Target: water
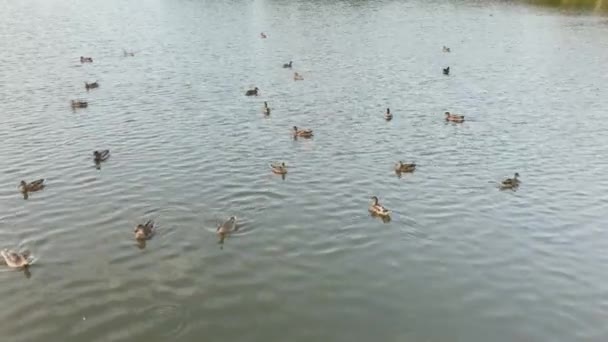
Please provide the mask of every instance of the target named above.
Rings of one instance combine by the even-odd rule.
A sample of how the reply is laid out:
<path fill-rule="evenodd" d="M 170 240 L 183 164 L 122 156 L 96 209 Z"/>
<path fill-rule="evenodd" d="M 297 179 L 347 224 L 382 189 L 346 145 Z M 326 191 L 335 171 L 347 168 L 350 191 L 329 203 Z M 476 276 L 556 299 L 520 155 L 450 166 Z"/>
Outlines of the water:
<path fill-rule="evenodd" d="M 2 267 L 0 274 L 0 335 L 3 341 L 429 341 L 607 341 L 605 318 L 608 312 L 608 234 L 603 228 L 608 207 L 606 119 L 608 71 L 608 21 L 602 16 L 578 15 L 506 3 L 423 1 L 133 1 L 0 1 L 0 239 L 2 247 L 30 249 L 37 258 L 28 275 Z M 134 226 L 150 217 L 158 221 L 159 233 L 140 250 L 131 237 Z M 367 215 L 371 195 L 377 195 L 394 214 L 388 225 Z M 238 216 L 241 228 L 220 247 L 214 228 L 232 215 Z M 47 178 L 47 188 L 24 201 L 17 192 L 18 181 Z M 496 182 L 518 171 L 523 182 L 518 192 L 498 191 Z M 417 162 L 418 171 L 399 178 L 391 171 L 394 161 Z M 314 129 L 315 139 L 293 141 L 289 133 L 292 125 Z M 98 171 L 92 163 L 92 150 L 110 148 L 112 156 Z M 269 171 L 268 162 L 285 161 L 291 168 L 285 180 Z M 464 125 L 443 123 L 445 109 L 467 115 Z M 290 60 L 306 80 L 296 83 L 281 65 Z M 72 112 L 68 101 L 79 98 L 89 101 L 89 108 Z M 259 98 L 244 97 L 245 90 L 255 85 L 262 90 Z M 83 82 L 99 80 L 100 88 L 86 93 Z M 264 99 L 274 110 L 268 119 L 260 112 Z M 381 114 L 389 106 L 396 117 L 387 124 Z M 94 64 L 79 64 L 80 55 L 94 57 Z M 135 57 L 122 57 L 122 48 L 137 51 Z M 442 45 L 451 46 L 452 53 L 441 53 Z M 440 73 L 449 64 L 451 76 Z"/>

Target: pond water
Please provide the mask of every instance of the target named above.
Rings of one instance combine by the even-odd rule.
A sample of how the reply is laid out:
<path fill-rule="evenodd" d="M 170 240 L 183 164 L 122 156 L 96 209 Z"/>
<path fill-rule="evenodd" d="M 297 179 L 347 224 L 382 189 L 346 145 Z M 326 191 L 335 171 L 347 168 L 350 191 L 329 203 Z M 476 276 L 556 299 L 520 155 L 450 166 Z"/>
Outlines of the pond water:
<path fill-rule="evenodd" d="M 608 18 L 590 14 L 573 14 L 503 2 L 465 1 L 240 1 L 164 1 L 4 0 L 0 2 L 0 241 L 3 248 L 30 249 L 35 260 L 27 273 L 0 268 L 0 335 L 3 341 L 338 341 L 606 341 L 608 337 L 608 232 L 603 230 L 608 214 L 607 138 Z M 133 240 L 133 228 L 147 219 L 155 219 L 158 233 L 141 249 Z M 367 209 L 374 194 L 393 212 L 389 224 L 369 216 Z M 215 228 L 232 214 L 238 218 L 239 230 L 219 245 Z M 46 188 L 23 199 L 17 189 L 20 180 L 46 179 Z M 518 171 L 523 182 L 517 191 L 498 191 L 498 182 Z M 398 160 L 418 163 L 416 172 L 398 177 L 392 168 Z M 290 168 L 285 180 L 269 171 L 268 163 L 284 160 Z M 111 149 L 111 158 L 96 169 L 91 156 L 95 149 Z M 293 125 L 314 130 L 315 138 L 293 140 L 290 129 Z M 444 110 L 466 115 L 464 124 L 446 124 Z M 86 99 L 89 108 L 71 111 L 71 99 Z M 260 97 L 246 97 L 243 93 L 252 86 L 260 87 Z M 97 80 L 101 86 L 86 93 L 83 83 Z M 266 118 L 260 110 L 267 100 L 273 112 Z M 387 106 L 395 115 L 391 122 L 382 119 Z M 80 55 L 94 57 L 92 64 L 80 64 Z M 305 76 L 303 81 L 293 82 L 294 70 Z M 293 59 L 293 71 L 281 66 Z M 124 58 L 122 49 L 136 53 Z M 450 65 L 449 77 L 440 71 Z"/>

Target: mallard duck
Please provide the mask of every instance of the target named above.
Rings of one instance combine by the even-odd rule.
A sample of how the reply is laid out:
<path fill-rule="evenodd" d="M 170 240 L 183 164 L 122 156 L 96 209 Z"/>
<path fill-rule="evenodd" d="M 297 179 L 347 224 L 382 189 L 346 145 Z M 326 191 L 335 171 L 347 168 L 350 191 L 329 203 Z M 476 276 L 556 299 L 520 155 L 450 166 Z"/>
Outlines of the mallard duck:
<path fill-rule="evenodd" d="M 95 151 L 93 152 L 94 158 L 95 163 L 99 163 L 105 161 L 109 158 L 110 154 L 110 151 L 108 150 L 98 150 L 100 151 Z"/>
<path fill-rule="evenodd" d="M 253 89 L 247 90 L 245 95 L 248 96 L 258 96 L 258 89 L 259 91 L 258 87 L 256 87 Z"/>
<path fill-rule="evenodd" d="M 265 100 L 264 105 L 264 106 L 262 110 L 262 111 L 264 115 L 270 115 L 271 111 L 271 110 L 268 106 L 267 102 Z"/>
<path fill-rule="evenodd" d="M 261 32 L 260 35 L 261 38 L 263 39 L 267 38 L 267 35 L 263 32 Z"/>
<path fill-rule="evenodd" d="M 451 49 L 449 47 L 443 46 L 443 52 L 449 52 L 447 53 L 451 52 Z"/>
<path fill-rule="evenodd" d="M 283 162 L 279 164 L 278 163 L 272 164 L 270 164 L 270 167 L 273 173 L 277 174 L 284 175 L 287 173 L 287 167 L 285 163 Z"/>
<path fill-rule="evenodd" d="M 88 102 L 84 101 L 76 100 L 71 100 L 71 106 L 73 109 L 76 108 L 84 108 L 88 107 Z"/>
<path fill-rule="evenodd" d="M 80 58 L 80 62 L 83 63 L 92 63 L 93 61 L 92 57 L 87 57 L 81 56 Z"/>
<path fill-rule="evenodd" d="M 85 89 L 88 90 L 96 88 L 100 87 L 99 86 L 99 85 L 97 81 L 90 83 L 85 82 Z"/>
<path fill-rule="evenodd" d="M 450 112 L 445 112 L 445 120 L 448 121 L 453 122 L 460 123 L 464 122 L 464 118 L 466 118 L 462 115 L 451 114 Z"/>
<path fill-rule="evenodd" d="M 386 112 L 384 115 L 385 119 L 388 121 L 392 120 L 393 116 L 394 115 L 390 112 L 390 108 L 388 108 L 387 107 Z"/>
<path fill-rule="evenodd" d="M 294 137 L 298 137 L 309 138 L 313 136 L 313 131 L 309 129 L 304 129 L 300 130 L 297 126 L 293 126 L 293 131 Z"/>
<path fill-rule="evenodd" d="M 379 200 L 376 196 L 374 196 L 370 198 L 373 200 L 371 207 L 370 205 L 369 210 L 372 214 L 382 217 L 390 216 L 390 212 L 386 208 L 379 204 Z"/>
<path fill-rule="evenodd" d="M 24 268 L 29 266 L 31 262 L 30 257 L 30 253 L 27 251 L 21 252 L 17 252 L 7 249 L 3 249 L 0 254 L 4 259 L 7 265 L 12 268 Z"/>
<path fill-rule="evenodd" d="M 237 220 L 235 216 L 231 216 L 228 220 L 218 226 L 216 230 L 219 235 L 224 236 L 229 234 L 237 230 L 236 224 L 236 220 Z"/>
<path fill-rule="evenodd" d="M 155 232 L 155 228 L 154 223 L 152 220 L 148 220 L 145 224 L 138 224 L 134 231 L 135 239 L 138 240 L 148 240 L 153 236 Z"/>
<path fill-rule="evenodd" d="M 519 173 L 516 172 L 513 178 L 508 178 L 502 181 L 501 184 L 501 188 L 506 189 L 510 189 L 515 188 L 519 186 L 520 182 L 518 178 L 519 177 Z"/>
<path fill-rule="evenodd" d="M 283 68 L 292 68 L 292 61 L 291 61 L 288 63 L 283 64 Z"/>
<path fill-rule="evenodd" d="M 443 74 L 445 75 L 449 75 L 450 71 L 450 67 L 448 66 L 447 68 L 443 68 Z"/>
<path fill-rule="evenodd" d="M 303 76 L 296 72 L 294 74 L 294 79 L 295 81 L 304 80 Z"/>
<path fill-rule="evenodd" d="M 19 190 L 23 193 L 33 192 L 38 191 L 43 189 L 45 185 L 42 183 L 44 183 L 44 179 L 40 179 L 29 183 L 23 180 L 20 183 Z"/>
<path fill-rule="evenodd" d="M 399 161 L 395 166 L 395 171 L 399 173 L 403 172 L 408 173 L 406 172 L 411 172 L 415 171 L 416 167 L 416 165 L 415 163 L 405 164 L 401 161 Z"/>

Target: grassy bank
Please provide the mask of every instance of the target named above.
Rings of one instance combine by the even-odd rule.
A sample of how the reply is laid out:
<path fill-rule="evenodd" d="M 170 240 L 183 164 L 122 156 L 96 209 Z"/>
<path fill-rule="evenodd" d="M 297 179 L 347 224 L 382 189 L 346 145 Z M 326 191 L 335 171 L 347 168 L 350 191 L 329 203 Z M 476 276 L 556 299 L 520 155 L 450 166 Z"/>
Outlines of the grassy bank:
<path fill-rule="evenodd" d="M 559 7 L 567 7 L 586 8 L 598 11 L 608 11 L 608 0 L 524 0 L 528 2 L 539 5 L 543 5 Z"/>

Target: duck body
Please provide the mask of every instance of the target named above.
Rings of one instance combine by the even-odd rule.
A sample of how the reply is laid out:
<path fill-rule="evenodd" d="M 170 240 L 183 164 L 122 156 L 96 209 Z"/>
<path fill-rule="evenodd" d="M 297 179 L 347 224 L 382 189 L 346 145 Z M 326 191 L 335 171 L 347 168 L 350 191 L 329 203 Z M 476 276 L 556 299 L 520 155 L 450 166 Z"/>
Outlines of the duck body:
<path fill-rule="evenodd" d="M 134 231 L 135 239 L 140 241 L 147 240 L 151 239 L 155 232 L 155 228 L 154 223 L 152 220 L 148 220 L 145 224 L 138 224 Z"/>
<path fill-rule="evenodd" d="M 216 232 L 220 235 L 227 235 L 237 230 L 236 223 L 236 218 L 235 216 L 231 216 L 228 220 L 221 224 L 217 227 Z"/>
<path fill-rule="evenodd" d="M 33 192 L 41 190 L 44 188 L 44 179 L 40 179 L 27 183 L 26 181 L 22 180 L 19 187 L 20 191 L 23 193 Z"/>
<path fill-rule="evenodd" d="M 0 254 L 3 258 L 8 266 L 12 268 L 24 268 L 30 265 L 29 252 L 17 252 L 7 249 L 3 249 Z"/>
<path fill-rule="evenodd" d="M 451 53 L 451 49 L 449 47 L 445 46 L 443 46 L 443 52 L 449 53 L 450 51 Z"/>
<path fill-rule="evenodd" d="M 445 120 L 451 122 L 460 123 L 464 122 L 464 118 L 466 118 L 462 115 L 451 114 L 450 112 L 445 112 Z"/>
<path fill-rule="evenodd" d="M 85 89 L 87 90 L 94 89 L 99 87 L 99 85 L 97 81 L 90 83 L 85 82 Z"/>
<path fill-rule="evenodd" d="M 517 173 L 515 173 L 513 178 L 508 178 L 502 181 L 500 187 L 503 189 L 513 189 L 518 187 L 520 183 L 519 178 L 518 180 L 519 174 Z"/>
<path fill-rule="evenodd" d="M 263 31 L 262 33 L 261 31 L 260 36 L 262 39 L 266 39 L 267 37 L 267 36 Z"/>
<path fill-rule="evenodd" d="M 395 166 L 395 171 L 399 173 L 406 173 L 415 171 L 416 167 L 416 164 L 414 163 L 404 163 L 401 161 L 399 161 Z"/>
<path fill-rule="evenodd" d="M 292 61 L 291 61 L 288 63 L 283 64 L 283 68 L 287 68 L 291 69 L 292 67 Z"/>
<path fill-rule="evenodd" d="M 449 75 L 450 71 L 450 67 L 448 66 L 447 68 L 443 68 L 443 74 L 445 75 Z"/>
<path fill-rule="evenodd" d="M 256 87 L 253 89 L 247 90 L 245 94 L 247 96 L 258 96 L 258 91 L 260 90 Z"/>
<path fill-rule="evenodd" d="M 80 58 L 80 62 L 83 63 L 92 63 L 93 61 L 92 57 L 87 57 L 81 56 Z"/>
<path fill-rule="evenodd" d="M 295 72 L 293 77 L 295 81 L 299 81 L 304 80 L 303 76 L 300 74 L 296 72 Z"/>
<path fill-rule="evenodd" d="M 390 112 L 390 108 L 387 108 L 386 113 L 384 115 L 385 120 L 389 121 L 392 120 L 393 116 L 394 115 Z"/>
<path fill-rule="evenodd" d="M 123 49 L 123 56 L 126 57 L 132 56 L 133 57 L 135 56 L 135 52 L 128 51 Z"/>
<path fill-rule="evenodd" d="M 390 213 L 388 209 L 379 204 L 379 199 L 375 196 L 373 196 L 372 199 L 373 202 L 369 208 L 369 212 L 374 215 L 376 215 L 382 217 L 386 217 L 390 215 Z"/>
<path fill-rule="evenodd" d="M 267 116 L 270 115 L 271 111 L 271 110 L 268 106 L 267 102 L 264 102 L 264 107 L 262 109 L 262 113 Z"/>
<path fill-rule="evenodd" d="M 84 108 L 88 107 L 88 102 L 79 100 L 71 100 L 71 106 L 73 109 L 78 108 Z"/>
<path fill-rule="evenodd" d="M 297 125 L 296 127 L 295 125 L 293 128 L 293 133 L 295 138 L 300 137 L 305 138 L 309 138 L 313 137 L 313 131 L 310 129 L 298 129 Z"/>
<path fill-rule="evenodd" d="M 270 164 L 270 167 L 273 173 L 283 175 L 287 174 L 287 167 L 285 163 L 283 162 L 279 164 L 279 163 Z"/>
<path fill-rule="evenodd" d="M 97 151 L 94 151 L 93 153 L 95 162 L 98 163 L 105 161 L 109 158 L 110 154 L 110 151 L 108 150 L 101 150 Z"/>

